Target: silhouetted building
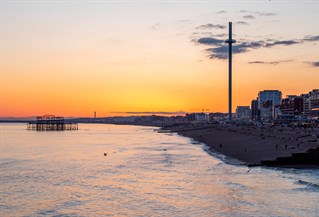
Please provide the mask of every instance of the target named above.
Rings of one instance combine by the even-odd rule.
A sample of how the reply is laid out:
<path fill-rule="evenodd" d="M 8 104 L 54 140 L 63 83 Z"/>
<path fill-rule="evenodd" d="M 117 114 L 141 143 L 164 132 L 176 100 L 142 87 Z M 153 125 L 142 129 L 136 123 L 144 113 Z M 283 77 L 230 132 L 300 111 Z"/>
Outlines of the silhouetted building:
<path fill-rule="evenodd" d="M 251 105 L 251 117 L 253 121 L 259 121 L 260 119 L 260 112 L 258 108 L 258 99 L 256 100 L 252 100 Z"/>
<path fill-rule="evenodd" d="M 237 106 L 236 111 L 236 119 L 250 119 L 251 115 L 251 110 L 249 106 Z"/>
<path fill-rule="evenodd" d="M 278 90 L 265 90 L 259 92 L 257 100 L 252 100 L 251 105 L 251 117 L 253 121 L 268 121 L 272 118 L 281 121 L 281 120 L 290 121 L 295 121 L 309 119 L 319 119 L 319 89 L 315 89 L 306 94 L 301 94 L 300 96 L 294 95 L 287 95 L 287 97 L 281 100 L 282 93 Z"/>
<path fill-rule="evenodd" d="M 292 95 L 288 95 L 287 98 L 282 99 L 281 108 L 281 114 L 287 115 L 291 115 L 296 118 L 300 118 L 303 116 L 304 112 L 304 105 L 303 100 L 305 99 L 301 96 Z"/>
<path fill-rule="evenodd" d="M 308 118 L 310 110 L 311 102 L 310 98 L 309 93 L 307 94 L 302 94 L 301 96 L 303 99 L 303 116 L 306 118 Z"/>
<path fill-rule="evenodd" d="M 228 113 L 223 113 L 218 112 L 214 113 L 210 113 L 209 115 L 209 118 L 210 122 L 221 121 L 225 121 L 228 117 Z"/>
<path fill-rule="evenodd" d="M 258 95 L 258 108 L 260 112 L 260 118 L 264 120 L 271 119 L 273 115 L 273 106 L 280 105 L 281 103 L 282 95 L 281 91 L 277 90 L 263 90 L 265 91 L 260 91 Z"/>
<path fill-rule="evenodd" d="M 188 121 L 193 122 L 193 121 L 200 122 L 209 122 L 209 115 L 205 113 L 193 113 L 189 114 L 186 114 L 186 117 Z"/>
<path fill-rule="evenodd" d="M 306 118 L 310 119 L 314 119 L 319 118 L 319 89 L 315 89 L 306 94 L 301 94 L 303 95 L 299 96 L 303 98 L 303 116 Z"/>
<path fill-rule="evenodd" d="M 309 114 L 309 118 L 316 119 L 318 119 L 319 117 L 319 89 L 315 89 L 310 92 L 309 93 L 310 104 L 309 108 L 310 106 Z"/>
<path fill-rule="evenodd" d="M 280 117 L 281 113 L 281 105 L 277 105 L 273 106 L 273 116 L 272 114 L 273 118 L 274 119 L 278 119 Z"/>

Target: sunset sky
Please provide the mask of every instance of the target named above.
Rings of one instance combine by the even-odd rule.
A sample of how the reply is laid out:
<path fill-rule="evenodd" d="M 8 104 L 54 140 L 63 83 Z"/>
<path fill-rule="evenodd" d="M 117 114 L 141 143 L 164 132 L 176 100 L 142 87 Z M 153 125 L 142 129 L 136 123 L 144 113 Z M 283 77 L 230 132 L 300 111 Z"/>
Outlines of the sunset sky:
<path fill-rule="evenodd" d="M 268 89 L 282 90 L 283 96 L 295 94 L 308 93 L 311 89 L 319 89 L 319 1 L 282 1 L 278 0 L 232 1 L 178 1 L 120 1 L 94 0 L 90 1 L 56 0 L 1 0 L 1 117 L 21 117 L 50 114 L 79 117 L 92 117 L 95 110 L 98 117 L 107 116 L 139 114 L 143 112 L 197 112 L 207 108 L 211 112 L 227 112 L 228 70 L 226 43 L 221 42 L 228 37 L 228 22 L 233 22 L 233 37 L 238 42 L 234 44 L 233 73 L 233 110 L 239 105 L 250 105 L 252 99 L 257 97 L 258 91 Z"/>

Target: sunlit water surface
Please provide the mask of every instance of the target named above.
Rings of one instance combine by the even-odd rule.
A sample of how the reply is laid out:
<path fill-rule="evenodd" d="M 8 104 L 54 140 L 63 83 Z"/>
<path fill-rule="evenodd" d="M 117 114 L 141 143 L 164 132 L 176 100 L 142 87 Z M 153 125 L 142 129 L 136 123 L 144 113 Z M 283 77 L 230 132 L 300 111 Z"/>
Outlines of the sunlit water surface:
<path fill-rule="evenodd" d="M 28 131 L 25 124 L 1 124 L 1 179 L 1 197 L 0 202 L 1 216 L 190 216 L 319 216 L 319 170 L 309 170 L 253 168 L 249 171 L 248 167 L 224 163 L 218 155 L 208 154 L 205 146 L 175 134 L 157 134 L 152 127 L 104 125 L 79 125 L 80 130 L 64 132 L 44 132 Z"/>

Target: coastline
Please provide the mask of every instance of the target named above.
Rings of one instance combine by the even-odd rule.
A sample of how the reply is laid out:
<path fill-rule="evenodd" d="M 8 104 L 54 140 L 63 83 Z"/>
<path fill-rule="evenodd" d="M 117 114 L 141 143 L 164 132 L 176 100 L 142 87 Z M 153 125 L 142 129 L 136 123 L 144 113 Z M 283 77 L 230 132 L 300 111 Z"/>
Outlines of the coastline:
<path fill-rule="evenodd" d="M 93 124 L 104 124 L 127 125 L 156 127 L 160 129 L 155 130 L 159 133 L 166 133 L 175 132 L 182 136 L 190 138 L 206 145 L 211 153 L 221 154 L 227 159 L 226 162 L 236 162 L 236 164 L 251 166 L 262 166 L 298 168 L 314 168 L 319 169 L 319 128 L 284 127 L 280 126 L 264 127 L 260 127 L 249 125 L 233 125 L 225 124 L 203 125 L 198 128 L 190 127 L 175 128 L 167 127 L 160 127 L 160 124 L 154 124 L 146 123 L 142 124 L 132 123 L 113 123 L 83 122 Z M 15 122 L 26 123 L 22 121 L 13 121 Z M 313 159 L 309 163 L 309 158 Z"/>
<path fill-rule="evenodd" d="M 191 138 L 207 145 L 210 151 L 238 160 L 244 164 L 251 166 L 258 166 L 262 165 L 280 167 L 307 168 L 319 168 L 319 144 L 318 139 L 319 133 L 319 129 L 315 128 L 309 129 L 305 129 L 285 127 L 261 128 L 250 126 L 222 125 L 216 125 L 208 128 L 198 129 L 188 129 L 175 131 L 180 135 Z M 309 150 L 311 150 L 311 157 L 309 154 Z M 316 150 L 315 154 L 313 150 Z M 314 160 L 309 158 L 315 158 Z"/>

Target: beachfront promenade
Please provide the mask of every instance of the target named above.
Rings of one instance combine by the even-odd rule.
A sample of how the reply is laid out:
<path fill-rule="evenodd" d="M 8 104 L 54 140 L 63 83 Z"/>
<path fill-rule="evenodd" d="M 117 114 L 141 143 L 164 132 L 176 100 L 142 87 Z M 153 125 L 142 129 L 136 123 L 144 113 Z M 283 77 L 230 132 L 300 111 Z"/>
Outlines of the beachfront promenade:
<path fill-rule="evenodd" d="M 277 157 L 288 157 L 295 153 L 305 153 L 310 149 L 315 149 L 319 148 L 319 127 L 313 128 L 283 127 L 279 126 L 267 127 L 245 126 L 239 125 L 228 125 L 213 125 L 209 127 L 201 129 L 190 129 L 178 130 L 178 134 L 192 138 L 209 146 L 210 150 L 239 160 L 246 164 L 259 164 L 263 161 L 272 160 L 276 160 Z"/>

